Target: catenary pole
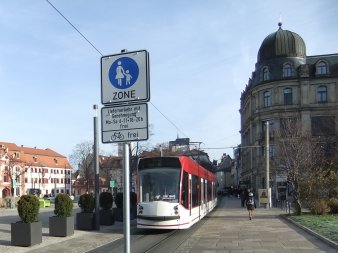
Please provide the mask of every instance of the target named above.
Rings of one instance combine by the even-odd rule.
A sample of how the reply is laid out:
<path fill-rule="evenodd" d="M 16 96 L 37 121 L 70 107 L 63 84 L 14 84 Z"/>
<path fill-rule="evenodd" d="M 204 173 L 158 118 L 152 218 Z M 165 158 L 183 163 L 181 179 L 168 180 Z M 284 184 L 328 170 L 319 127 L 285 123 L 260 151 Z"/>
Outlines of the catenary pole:
<path fill-rule="evenodd" d="M 270 202 L 269 185 L 269 152 L 269 121 L 266 121 L 266 181 L 265 179 L 266 183 L 267 203 L 267 206 L 265 207 L 269 208 L 270 206 Z"/>

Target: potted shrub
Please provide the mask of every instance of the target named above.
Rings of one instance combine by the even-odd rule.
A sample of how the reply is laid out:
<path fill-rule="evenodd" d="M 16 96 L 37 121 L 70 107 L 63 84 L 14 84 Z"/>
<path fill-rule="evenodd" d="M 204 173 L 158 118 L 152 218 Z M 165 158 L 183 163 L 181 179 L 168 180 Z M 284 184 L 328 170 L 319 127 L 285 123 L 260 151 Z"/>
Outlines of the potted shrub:
<path fill-rule="evenodd" d="M 74 217 L 72 212 L 73 210 L 73 203 L 69 195 L 67 194 L 61 193 L 56 196 L 55 201 L 55 207 L 54 212 L 55 216 L 51 217 L 49 217 L 49 234 L 52 236 L 57 236 L 64 237 L 69 236 L 74 234 Z"/>
<path fill-rule="evenodd" d="M 95 200 L 92 194 L 87 193 L 80 196 L 78 204 L 81 209 L 81 212 L 76 214 L 76 224 L 78 229 L 83 230 L 93 230 L 95 224 L 94 219 L 95 217 L 93 212 L 95 207 Z"/>
<path fill-rule="evenodd" d="M 17 209 L 21 221 L 15 223 L 11 223 L 11 245 L 16 246 L 31 246 L 42 242 L 42 225 L 40 221 L 38 221 L 39 211 L 40 205 L 39 200 L 36 196 L 32 195 L 24 195 L 19 199 Z"/>
<path fill-rule="evenodd" d="M 114 215 L 112 209 L 113 201 L 113 197 L 111 193 L 109 192 L 101 192 L 99 196 L 99 203 L 101 208 L 99 212 L 100 214 L 100 225 L 113 225 L 114 223 Z"/>

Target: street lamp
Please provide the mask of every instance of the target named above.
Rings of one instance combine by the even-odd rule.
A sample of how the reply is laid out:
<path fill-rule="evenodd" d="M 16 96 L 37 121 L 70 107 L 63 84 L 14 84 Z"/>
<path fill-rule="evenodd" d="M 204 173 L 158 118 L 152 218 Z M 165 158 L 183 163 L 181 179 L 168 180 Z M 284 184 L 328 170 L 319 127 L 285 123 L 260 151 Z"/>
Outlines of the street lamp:
<path fill-rule="evenodd" d="M 265 179 L 266 185 L 267 203 L 266 208 L 269 208 L 270 206 L 270 202 L 269 185 L 270 182 L 269 177 L 269 121 L 266 121 L 266 181 Z"/>

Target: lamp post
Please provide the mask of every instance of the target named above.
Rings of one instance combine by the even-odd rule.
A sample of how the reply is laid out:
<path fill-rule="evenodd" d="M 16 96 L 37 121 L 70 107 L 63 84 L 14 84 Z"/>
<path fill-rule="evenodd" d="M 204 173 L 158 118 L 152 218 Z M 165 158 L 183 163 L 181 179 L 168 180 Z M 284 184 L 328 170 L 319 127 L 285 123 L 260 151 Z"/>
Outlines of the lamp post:
<path fill-rule="evenodd" d="M 269 152 L 269 121 L 266 121 L 266 181 L 266 187 L 267 199 L 267 203 L 266 208 L 269 208 L 270 206 L 270 202 L 269 185 Z"/>

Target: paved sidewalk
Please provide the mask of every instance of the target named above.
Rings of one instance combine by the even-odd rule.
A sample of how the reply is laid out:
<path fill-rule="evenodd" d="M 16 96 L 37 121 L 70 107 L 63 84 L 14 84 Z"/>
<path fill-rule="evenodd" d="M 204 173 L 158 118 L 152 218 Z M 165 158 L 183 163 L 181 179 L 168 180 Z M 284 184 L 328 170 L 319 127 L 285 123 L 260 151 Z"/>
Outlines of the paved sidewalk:
<path fill-rule="evenodd" d="M 320 240 L 281 218 L 280 214 L 285 212 L 278 208 L 258 208 L 255 210 L 253 220 L 249 220 L 247 210 L 240 207 L 240 200 L 235 198 L 229 198 L 225 197 L 220 201 L 219 206 L 212 214 L 205 218 L 206 222 L 187 240 L 174 252 L 179 253 L 200 253 L 198 252 L 209 253 L 219 252 L 228 253 L 254 253 L 258 252 L 273 253 L 311 253 L 326 252 L 333 253 L 338 251 Z"/>
<path fill-rule="evenodd" d="M 21 253 L 25 252 L 38 253 L 71 253 L 79 253 L 86 252 L 116 240 L 123 238 L 123 222 L 115 222 L 115 224 L 111 226 L 101 226 L 99 231 L 88 231 L 74 230 L 74 235 L 67 237 L 55 237 L 49 236 L 49 222 L 48 217 L 39 220 L 42 222 L 42 243 L 34 246 L 28 247 L 11 246 L 11 223 L 16 222 L 19 220 L 17 209 L 1 209 L 0 210 L 0 253 Z M 40 209 L 40 213 L 50 211 L 51 209 L 46 208 Z"/>
<path fill-rule="evenodd" d="M 203 223 L 198 230 L 191 235 L 192 236 L 177 248 L 176 253 L 212 253 L 216 252 L 231 253 L 257 253 L 261 252 L 270 253 L 297 253 L 301 252 L 308 253 L 326 252 L 331 253 L 338 251 L 320 240 L 281 218 L 280 214 L 285 212 L 278 208 L 256 208 L 253 220 L 249 220 L 246 209 L 240 207 L 240 200 L 236 198 L 223 198 L 219 203 L 219 207 L 211 214 L 200 222 Z M 11 236 L 10 227 L 10 223 L 18 221 L 17 209 L 0 209 L 0 253 L 20 253 L 24 252 L 39 253 L 65 253 L 70 252 L 75 253 L 86 252 L 113 241 L 123 238 L 123 223 L 117 222 L 111 226 L 101 226 L 100 231 L 83 231 L 75 230 L 73 236 L 67 237 L 49 237 L 48 218 L 42 219 L 43 231 L 42 243 L 31 247 L 19 247 L 10 245 Z M 47 209 L 43 209 L 39 212 L 47 212 Z"/>

